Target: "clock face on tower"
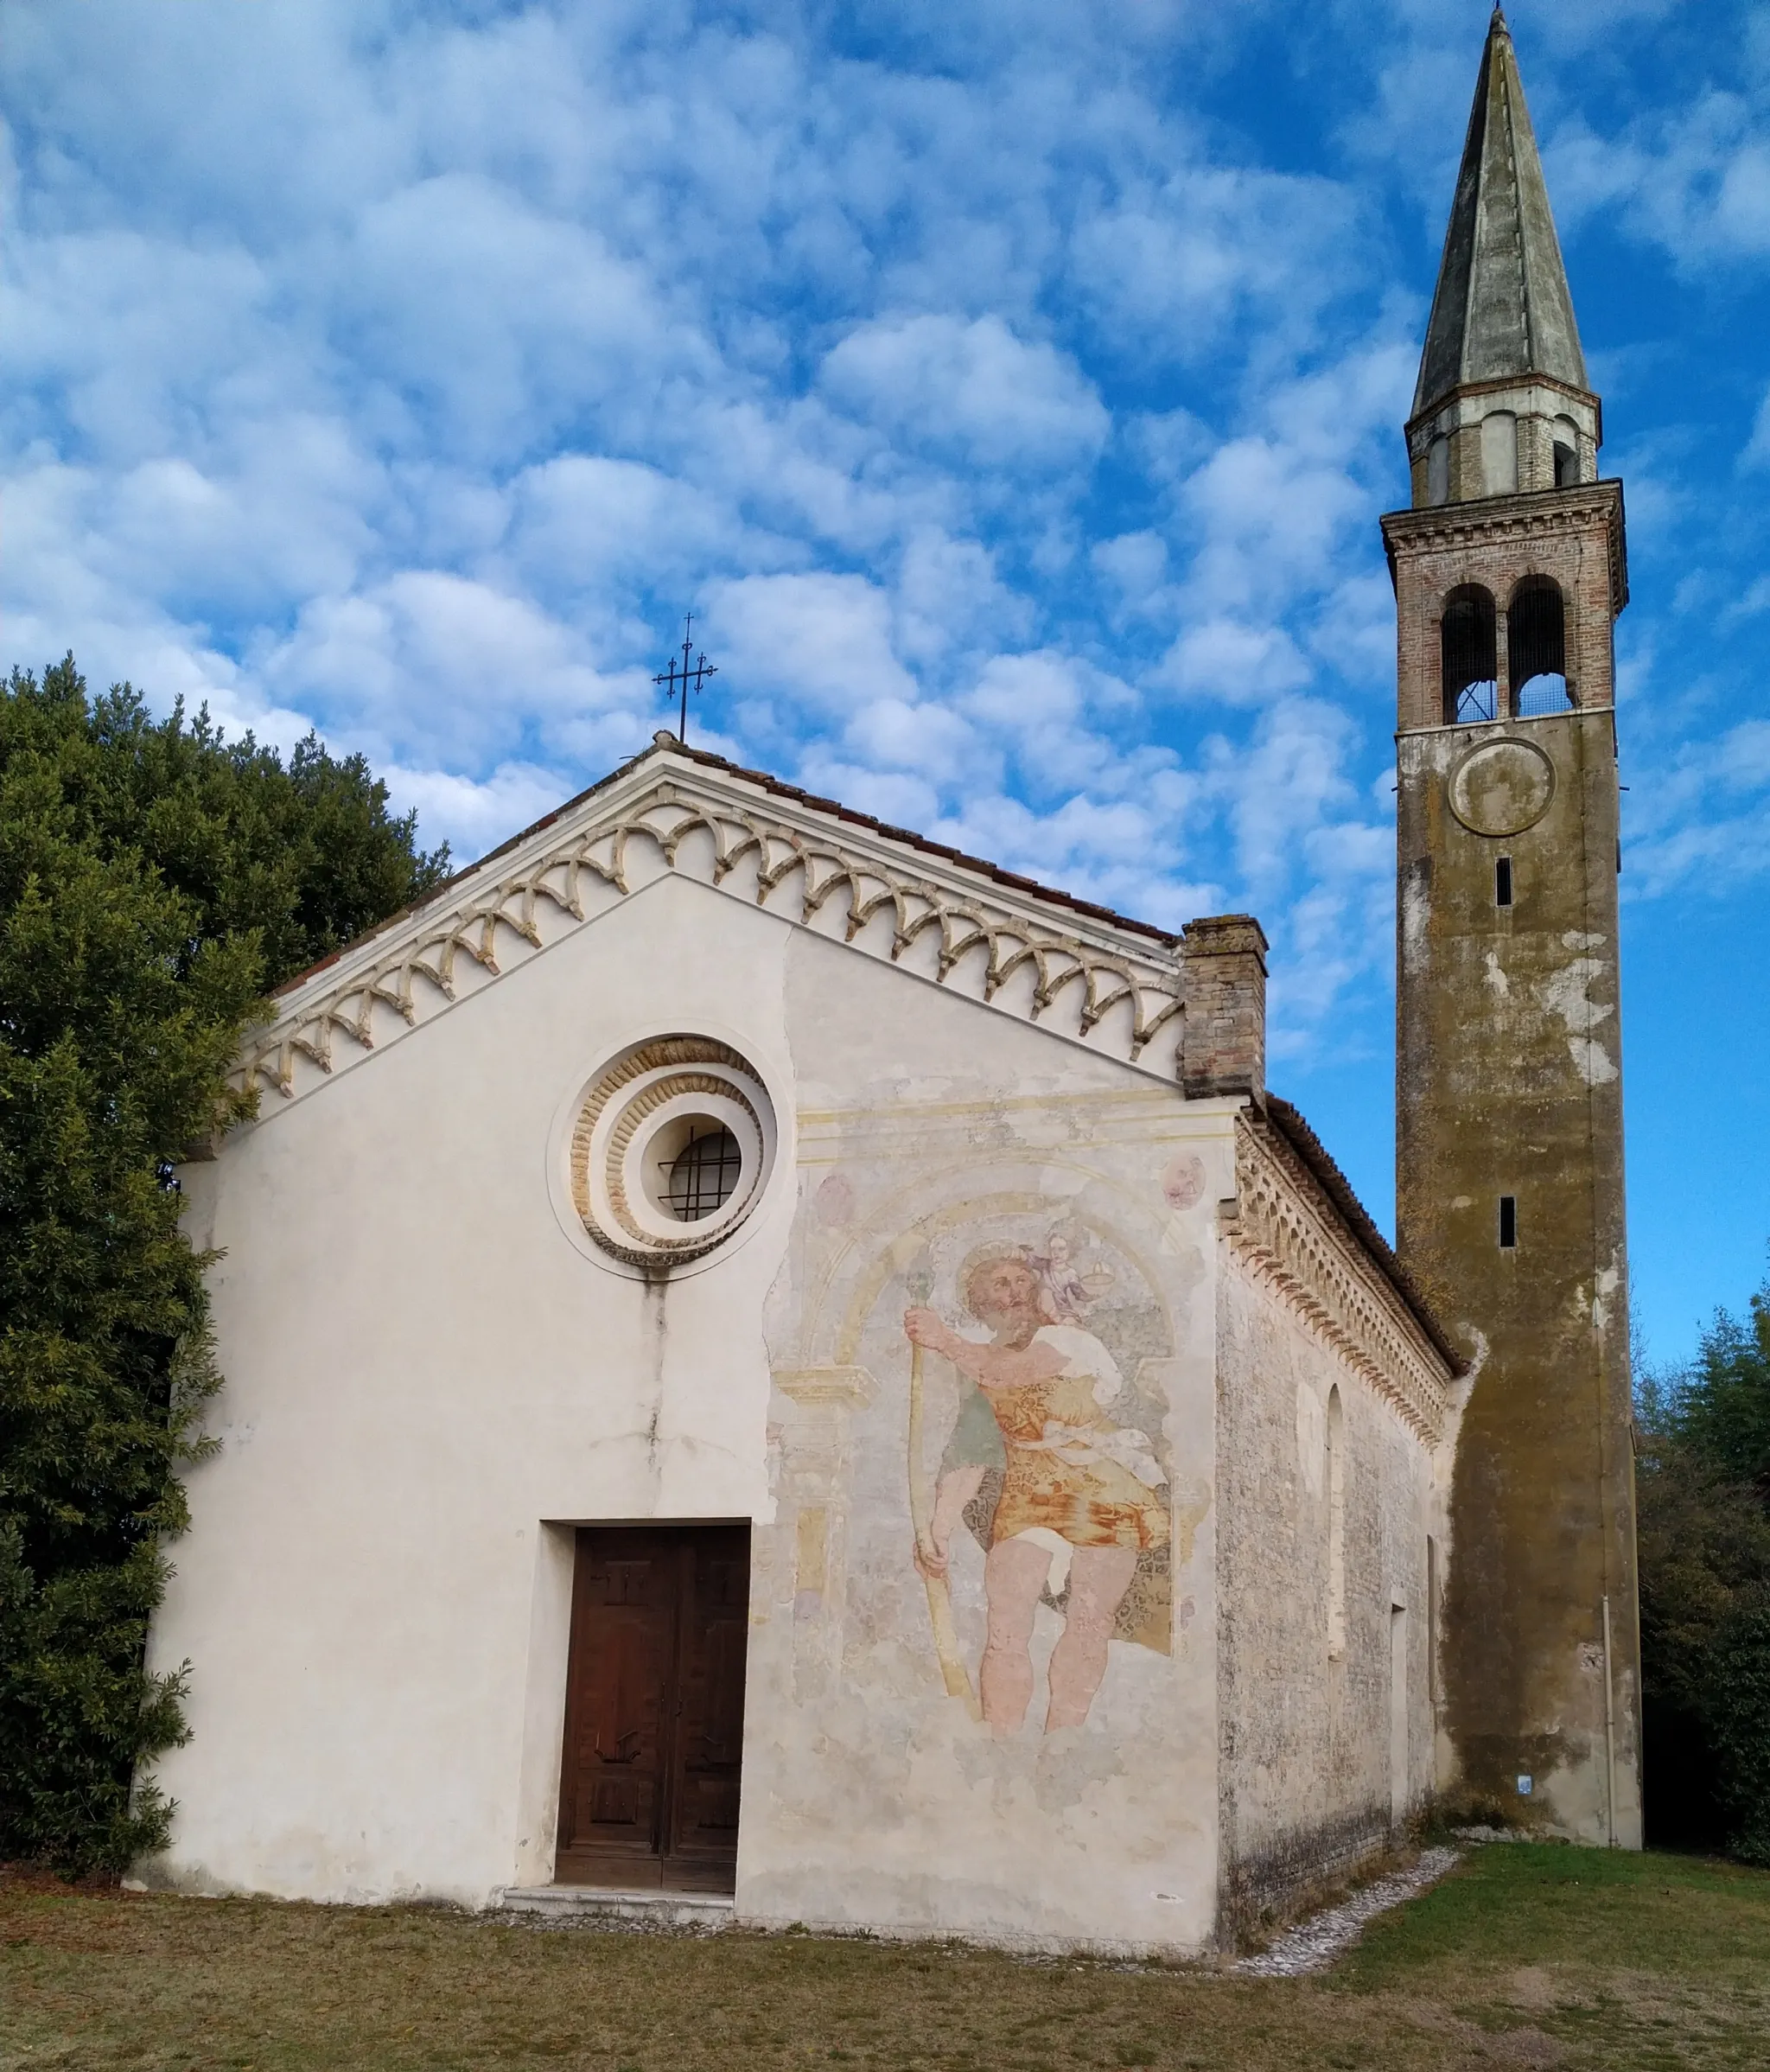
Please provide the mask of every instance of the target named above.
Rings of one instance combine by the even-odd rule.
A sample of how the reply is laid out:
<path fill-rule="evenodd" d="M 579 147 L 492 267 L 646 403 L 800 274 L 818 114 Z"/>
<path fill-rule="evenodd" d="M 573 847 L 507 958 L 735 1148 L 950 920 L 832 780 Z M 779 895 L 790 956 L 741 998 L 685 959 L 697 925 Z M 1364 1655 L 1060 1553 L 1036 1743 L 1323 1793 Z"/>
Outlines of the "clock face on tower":
<path fill-rule="evenodd" d="M 1458 820 L 1472 832 L 1486 837 L 1507 838 L 1533 826 L 1548 810 L 1555 791 L 1555 772 L 1549 757 L 1532 743 L 1509 738 L 1480 744 L 1463 757 L 1453 769 L 1447 785 L 1448 802 Z"/>

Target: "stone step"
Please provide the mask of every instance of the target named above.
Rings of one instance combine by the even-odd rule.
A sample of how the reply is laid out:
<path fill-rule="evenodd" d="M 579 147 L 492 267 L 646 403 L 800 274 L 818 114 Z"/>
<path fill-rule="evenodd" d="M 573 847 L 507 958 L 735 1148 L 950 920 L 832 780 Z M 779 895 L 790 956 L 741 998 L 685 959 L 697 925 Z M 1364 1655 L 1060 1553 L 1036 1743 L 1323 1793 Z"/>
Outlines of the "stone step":
<path fill-rule="evenodd" d="M 728 1895 L 658 1890 L 619 1890 L 583 1886 L 554 1884 L 545 1886 L 503 1889 L 499 1903 L 503 1910 L 532 1913 L 558 1918 L 602 1919 L 659 1927 L 717 1930 L 731 1925 L 735 1902 Z"/>

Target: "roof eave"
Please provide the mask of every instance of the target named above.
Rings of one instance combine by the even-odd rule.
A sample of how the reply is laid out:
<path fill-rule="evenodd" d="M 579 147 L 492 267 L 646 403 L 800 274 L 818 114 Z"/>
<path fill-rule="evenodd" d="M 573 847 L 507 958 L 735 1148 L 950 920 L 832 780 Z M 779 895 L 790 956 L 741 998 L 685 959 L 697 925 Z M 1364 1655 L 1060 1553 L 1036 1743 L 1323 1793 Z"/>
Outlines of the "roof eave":
<path fill-rule="evenodd" d="M 1280 1097 L 1268 1093 L 1264 1112 L 1311 1174 L 1396 1293 L 1432 1347 L 1446 1362 L 1454 1379 L 1467 1374 L 1469 1362 L 1455 1348 L 1425 1298 L 1359 1200 L 1348 1180 L 1296 1106 Z"/>

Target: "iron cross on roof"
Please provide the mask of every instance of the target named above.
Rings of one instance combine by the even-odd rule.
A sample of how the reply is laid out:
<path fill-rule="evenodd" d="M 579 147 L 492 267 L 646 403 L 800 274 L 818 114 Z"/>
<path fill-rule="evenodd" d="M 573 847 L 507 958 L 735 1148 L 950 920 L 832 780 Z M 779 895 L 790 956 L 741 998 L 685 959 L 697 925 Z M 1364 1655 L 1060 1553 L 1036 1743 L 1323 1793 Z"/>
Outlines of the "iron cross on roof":
<path fill-rule="evenodd" d="M 673 699 L 680 696 L 679 741 L 685 746 L 688 693 L 691 688 L 698 694 L 705 679 L 718 673 L 716 666 L 708 663 L 704 653 L 694 659 L 691 666 L 692 612 L 684 617 L 684 636 L 678 661 L 673 658 L 666 672 L 654 674 L 653 683 L 667 687 L 667 694 Z"/>

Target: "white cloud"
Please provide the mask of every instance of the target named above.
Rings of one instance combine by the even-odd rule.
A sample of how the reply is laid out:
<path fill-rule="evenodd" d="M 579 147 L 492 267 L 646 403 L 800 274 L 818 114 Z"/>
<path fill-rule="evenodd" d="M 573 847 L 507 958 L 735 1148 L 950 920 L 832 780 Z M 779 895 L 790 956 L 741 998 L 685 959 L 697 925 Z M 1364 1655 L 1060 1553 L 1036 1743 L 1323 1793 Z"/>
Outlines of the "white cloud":
<path fill-rule="evenodd" d="M 1653 784 L 1631 790 L 1625 812 L 1623 892 L 1626 899 L 1652 898 L 1700 884 L 1710 892 L 1751 883 L 1770 874 L 1770 721 L 1754 718 L 1738 722 L 1710 740 L 1686 741 L 1655 774 Z"/>
<path fill-rule="evenodd" d="M 979 775 L 980 749 L 971 729 L 952 709 L 933 701 L 910 702 L 887 695 L 860 707 L 844 731 L 844 745 L 874 766 L 890 770 L 918 770 L 938 782 L 975 781 Z"/>
<path fill-rule="evenodd" d="M 1073 662 L 1059 653 L 1047 652 L 994 656 L 985 664 L 976 687 L 965 700 L 966 710 L 980 719 L 999 729 L 1066 731 L 1080 710 L 1082 690 Z"/>
<path fill-rule="evenodd" d="M 1009 642 L 1029 633 L 1035 615 L 1029 598 L 1015 591 L 999 578 L 994 554 L 976 539 L 956 538 L 933 526 L 914 530 L 905 545 L 895 577 L 897 650 L 912 664 L 934 665 L 958 647 L 986 647 Z"/>
<path fill-rule="evenodd" d="M 1217 618 L 1188 627 L 1172 646 L 1157 675 L 1187 696 L 1211 698 L 1232 705 L 1256 704 L 1275 693 L 1294 689 L 1308 679 L 1308 666 L 1287 634 L 1278 628 Z"/>
<path fill-rule="evenodd" d="M 1124 609 L 1133 613 L 1153 614 L 1172 597 L 1167 581 L 1169 558 L 1167 544 L 1158 532 L 1147 529 L 1122 534 L 1097 544 L 1090 552 L 1093 564 L 1115 589 Z"/>
<path fill-rule="evenodd" d="M 0 587 L 15 653 L 37 663 L 72 645 L 98 680 L 131 675 L 162 704 L 180 693 L 286 745 L 316 721 L 337 747 L 366 749 L 434 838 L 485 847 L 643 743 L 663 711 L 652 680 L 687 609 L 719 670 L 691 724 L 697 739 L 1106 903 L 1175 926 L 1197 910 L 1257 904 L 1273 937 L 1277 1043 L 1382 997 L 1392 608 L 1373 520 L 1405 490 L 1399 437 L 1477 37 L 1429 0 L 1328 14 L 1328 33 L 1296 44 L 1320 106 L 1366 110 L 1351 175 L 1334 142 L 1237 85 L 1284 12 L 1158 3 L 888 10 L 851 46 L 780 0 L 741 13 L 621 0 L 426 12 L 376 0 L 266 10 L 15 0 L 0 60 L 7 137 L 0 452 L 9 531 Z M 1767 245 L 1765 67 L 1616 115 L 1572 91 L 1603 10 L 1572 0 L 1541 29 L 1531 89 L 1566 220 L 1608 212 L 1632 235 L 1749 270 Z M 1722 765 L 1712 717 L 1642 830 L 1636 884 L 1671 885 L 1762 853 L 1748 740 Z M 1688 443 L 1634 432 L 1629 490 L 1637 543 L 1697 522 Z M 1724 555 L 1706 556 L 1688 615 L 1737 623 L 1756 594 Z M 1397 245 L 1394 221 L 1423 196 L 1431 253 Z M 1621 0 L 1637 35 L 1665 0 Z M 1770 456 L 1767 402 L 1748 458 Z"/>
<path fill-rule="evenodd" d="M 412 569 L 349 596 L 320 597 L 305 608 L 290 635 L 255 654 L 256 673 L 271 696 L 341 722 L 347 739 L 372 743 L 378 756 L 409 760 L 418 747 L 443 751 L 471 766 L 499 753 L 526 717 L 544 714 L 567 733 L 589 718 L 620 717 L 613 735 L 636 749 L 650 731 L 645 716 L 653 699 L 649 678 L 640 671 L 606 674 L 579 659 L 570 629 L 530 602 L 447 571 Z"/>
<path fill-rule="evenodd" d="M 843 409 L 896 433 L 911 445 L 951 445 L 975 466 L 990 468 L 1016 463 L 1043 469 L 1079 464 L 1092 458 L 1105 442 L 1111 421 L 1093 389 L 1068 358 L 1044 344 L 1022 342 L 998 316 L 984 316 L 965 324 L 948 316 L 923 315 L 893 318 L 855 328 L 826 355 L 819 377 L 824 391 Z"/>
<path fill-rule="evenodd" d="M 858 704 L 887 697 L 907 706 L 916 703 L 916 685 L 892 649 L 890 599 L 882 587 L 858 575 L 815 574 L 749 577 L 718 585 L 710 595 L 707 631 L 720 645 L 723 666 L 742 690 L 782 693 L 826 717 L 838 717 Z"/>
<path fill-rule="evenodd" d="M 1160 184 L 1130 182 L 1111 204 L 1083 215 L 1075 233 L 1073 258 L 1078 281 L 1095 306 L 1096 320 L 1122 348 L 1127 335 L 1168 363 L 1193 361 L 1213 350 L 1232 322 L 1249 322 L 1263 344 L 1269 345 L 1274 323 L 1293 346 L 1310 336 L 1325 303 L 1353 288 L 1355 269 L 1311 265 L 1323 247 L 1335 246 L 1351 257 L 1357 210 L 1351 191 L 1330 181 L 1195 164 L 1181 169 Z"/>
<path fill-rule="evenodd" d="M 1637 238 L 1659 246 L 1679 272 L 1690 277 L 1719 265 L 1748 265 L 1770 252 L 1770 92 L 1742 92 L 1731 82 L 1638 118 L 1612 135 L 1601 134 L 1576 115 L 1552 136 L 1544 149 L 1545 169 L 1563 224 L 1576 225 L 1596 215 L 1619 221 Z"/>
<path fill-rule="evenodd" d="M 376 772 L 387 782 L 393 806 L 399 812 L 417 810 L 424 837 L 433 846 L 438 838 L 447 841 L 457 864 L 483 854 L 549 813 L 568 794 L 560 774 L 529 764 L 500 764 L 481 781 L 444 770 L 406 768 L 396 763 L 385 763 Z"/>

